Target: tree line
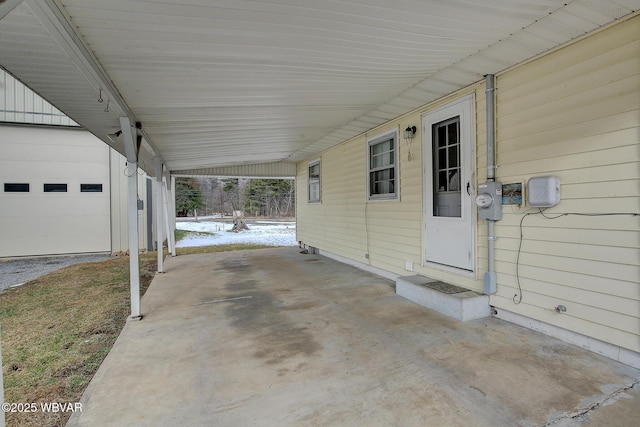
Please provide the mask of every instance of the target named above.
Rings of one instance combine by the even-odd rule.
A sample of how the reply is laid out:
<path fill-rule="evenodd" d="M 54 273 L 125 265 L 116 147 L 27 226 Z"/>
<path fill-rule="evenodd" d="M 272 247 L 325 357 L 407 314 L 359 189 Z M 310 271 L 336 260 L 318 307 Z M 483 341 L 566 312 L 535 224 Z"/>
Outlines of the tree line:
<path fill-rule="evenodd" d="M 282 217 L 295 217 L 295 190 L 294 179 L 267 179 L 192 177 L 177 177 L 176 182 L 176 215 L 181 216 L 198 216 L 217 215 L 230 216 L 235 211 L 242 211 L 245 216 Z"/>

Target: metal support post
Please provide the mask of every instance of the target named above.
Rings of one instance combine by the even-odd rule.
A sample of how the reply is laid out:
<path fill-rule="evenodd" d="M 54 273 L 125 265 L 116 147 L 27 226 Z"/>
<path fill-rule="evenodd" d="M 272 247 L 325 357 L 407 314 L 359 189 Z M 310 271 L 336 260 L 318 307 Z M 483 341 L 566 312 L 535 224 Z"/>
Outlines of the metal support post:
<path fill-rule="evenodd" d="M 127 163 L 126 171 L 128 179 L 128 205 L 127 209 L 130 264 L 131 319 L 141 319 L 140 298 L 139 248 L 138 223 L 138 201 L 137 148 L 137 137 L 135 128 L 132 126 L 128 117 L 120 117 L 121 130 L 123 134 Z"/>
<path fill-rule="evenodd" d="M 173 176 L 167 171 L 165 175 L 165 179 L 167 188 L 166 201 L 168 209 L 168 215 L 167 219 L 170 231 L 171 243 L 171 255 L 176 256 L 174 233 L 176 229 L 175 191 L 176 185 L 175 176 Z"/>
<path fill-rule="evenodd" d="M 164 273 L 163 264 L 163 224 L 164 220 L 163 211 L 163 165 L 160 157 L 155 157 L 156 183 L 156 226 L 157 248 L 157 273 Z"/>
<path fill-rule="evenodd" d="M 128 208 L 127 206 L 128 218 L 129 250 L 130 260 L 130 281 L 131 303 L 131 318 L 141 318 L 140 303 L 139 252 L 138 219 L 137 186 L 138 177 L 137 174 L 137 162 L 127 162 L 128 190 Z"/>
<path fill-rule="evenodd" d="M 170 201 L 169 190 L 168 191 L 165 185 L 163 188 L 165 193 L 164 195 L 165 199 L 164 208 L 165 219 L 166 219 L 165 223 L 167 235 L 168 248 L 172 256 L 175 256 L 175 244 L 172 231 L 170 225 L 170 209 L 171 205 Z"/>

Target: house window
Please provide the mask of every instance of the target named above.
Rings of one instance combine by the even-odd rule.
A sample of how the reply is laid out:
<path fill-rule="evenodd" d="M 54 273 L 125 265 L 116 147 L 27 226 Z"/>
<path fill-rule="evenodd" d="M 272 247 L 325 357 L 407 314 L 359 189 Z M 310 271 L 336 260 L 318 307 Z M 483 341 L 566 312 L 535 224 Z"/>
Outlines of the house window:
<path fill-rule="evenodd" d="M 368 200 L 382 200 L 397 199 L 399 194 L 397 167 L 397 132 L 393 131 L 368 140 Z"/>
<path fill-rule="evenodd" d="M 5 183 L 4 186 L 4 192 L 29 192 L 30 190 L 30 184 L 28 183 Z"/>
<path fill-rule="evenodd" d="M 56 183 L 50 184 L 45 183 L 44 186 L 44 192 L 67 192 L 67 184 L 60 184 Z"/>
<path fill-rule="evenodd" d="M 321 201 L 320 190 L 320 178 L 321 174 L 320 165 L 320 160 L 316 160 L 308 164 L 308 199 L 309 203 L 316 202 L 316 203 Z"/>
<path fill-rule="evenodd" d="M 102 186 L 102 184 L 80 184 L 80 191 L 83 192 L 101 192 L 103 191 Z"/>

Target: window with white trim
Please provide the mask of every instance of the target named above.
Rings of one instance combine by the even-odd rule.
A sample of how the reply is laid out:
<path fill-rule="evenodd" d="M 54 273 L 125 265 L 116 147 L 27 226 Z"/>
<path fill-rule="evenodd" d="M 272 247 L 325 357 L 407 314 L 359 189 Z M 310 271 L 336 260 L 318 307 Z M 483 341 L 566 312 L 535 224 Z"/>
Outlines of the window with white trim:
<path fill-rule="evenodd" d="M 320 183 L 321 179 L 321 175 L 320 160 L 316 160 L 308 163 L 308 201 L 311 203 L 319 203 L 321 200 Z"/>
<path fill-rule="evenodd" d="M 368 140 L 368 200 L 391 200 L 398 199 L 399 193 L 398 178 L 397 155 L 397 148 L 398 137 L 396 130 L 380 135 Z"/>

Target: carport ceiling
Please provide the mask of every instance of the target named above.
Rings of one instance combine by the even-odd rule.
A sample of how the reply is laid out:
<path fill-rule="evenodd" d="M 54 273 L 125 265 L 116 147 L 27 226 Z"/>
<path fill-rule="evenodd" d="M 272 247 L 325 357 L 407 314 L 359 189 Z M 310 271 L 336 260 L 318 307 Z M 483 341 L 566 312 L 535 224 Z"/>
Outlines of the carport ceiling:
<path fill-rule="evenodd" d="M 293 164 L 411 110 L 481 79 L 483 75 L 500 71 L 634 12 L 640 7 L 640 0 L 264 0 L 0 0 L 0 65 L 105 142 L 123 152 L 122 141 L 107 137 L 119 129 L 118 117 L 124 115 L 142 123 L 146 152 L 141 155 L 150 164 L 153 147 L 172 171 L 216 171 L 208 168 L 265 163 Z"/>

